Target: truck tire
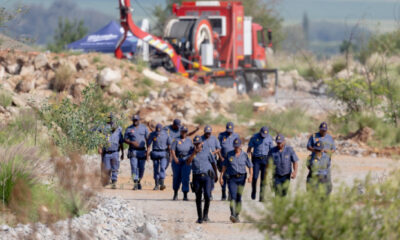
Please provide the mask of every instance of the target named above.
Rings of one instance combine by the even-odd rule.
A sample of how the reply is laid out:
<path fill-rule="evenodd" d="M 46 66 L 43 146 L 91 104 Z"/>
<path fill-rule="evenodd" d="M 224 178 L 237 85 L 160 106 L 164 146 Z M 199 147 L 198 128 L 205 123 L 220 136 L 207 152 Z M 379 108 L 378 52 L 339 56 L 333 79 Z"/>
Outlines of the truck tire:
<path fill-rule="evenodd" d="M 241 95 L 246 94 L 247 92 L 247 87 L 245 77 L 242 75 L 237 75 L 235 80 L 236 82 L 237 93 Z"/>
<path fill-rule="evenodd" d="M 203 17 L 197 19 L 193 27 L 191 37 L 191 41 L 193 49 L 196 54 L 200 55 L 200 50 L 201 44 L 205 43 L 214 44 L 213 41 L 213 34 L 212 27 L 210 22 L 207 18 Z"/>
<path fill-rule="evenodd" d="M 263 87 L 261 79 L 256 73 L 251 73 L 246 75 L 247 77 L 247 88 L 249 92 L 259 92 L 262 88 Z"/>

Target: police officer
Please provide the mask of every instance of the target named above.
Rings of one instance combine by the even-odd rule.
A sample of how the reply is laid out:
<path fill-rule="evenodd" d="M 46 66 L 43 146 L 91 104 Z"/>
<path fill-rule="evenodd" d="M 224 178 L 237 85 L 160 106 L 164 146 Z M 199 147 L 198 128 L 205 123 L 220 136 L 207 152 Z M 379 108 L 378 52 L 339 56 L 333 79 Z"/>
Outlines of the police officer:
<path fill-rule="evenodd" d="M 313 144 L 314 155 L 310 156 L 307 165 L 309 172 L 307 178 L 307 190 L 314 188 L 319 188 L 319 186 L 323 186 L 325 188 L 326 194 L 330 194 L 332 190 L 331 173 L 331 159 L 329 153 L 323 151 L 324 149 L 324 143 L 319 141 L 318 141 Z"/>
<path fill-rule="evenodd" d="M 196 203 L 198 219 L 196 223 L 209 222 L 208 213 L 210 205 L 211 190 L 212 182 L 218 181 L 216 162 L 211 152 L 207 149 L 203 148 L 203 142 L 200 136 L 196 136 L 193 141 L 194 145 L 194 150 L 188 159 L 187 162 L 188 165 L 192 164 L 192 171 L 193 175 L 192 177 L 193 189 L 195 193 L 196 197 Z M 204 192 L 204 211 L 202 211 L 202 196 Z"/>
<path fill-rule="evenodd" d="M 265 186 L 265 181 L 267 162 L 267 156 L 269 152 L 273 146 L 273 140 L 269 133 L 269 127 L 263 126 L 258 133 L 254 134 L 250 140 L 247 151 L 248 154 L 252 154 L 252 162 L 254 166 L 253 170 L 254 170 L 252 182 L 252 188 L 251 197 L 254 201 L 256 199 L 257 185 L 257 180 L 260 172 L 261 173 L 260 180 L 260 190 L 259 201 L 263 201 L 264 194 L 263 193 Z"/>
<path fill-rule="evenodd" d="M 118 174 L 119 167 L 120 163 L 119 158 L 119 150 L 121 150 L 121 160 L 125 159 L 124 158 L 124 148 L 123 143 L 122 128 L 118 126 L 114 119 L 114 117 L 111 113 L 107 120 L 107 124 L 102 131 L 105 135 L 107 139 L 107 144 L 98 150 L 102 158 L 102 164 L 101 168 L 102 172 L 102 181 L 104 186 L 109 183 L 111 178 L 112 189 L 116 189 L 116 185 Z"/>
<path fill-rule="evenodd" d="M 223 163 L 222 171 L 220 177 L 220 182 L 222 186 L 224 183 L 224 175 L 226 174 L 227 181 L 230 194 L 231 198 L 230 207 L 231 213 L 230 220 L 234 223 L 239 222 L 239 215 L 241 210 L 242 194 L 243 192 L 247 174 L 246 173 L 246 165 L 249 170 L 248 182 L 252 182 L 253 166 L 246 152 L 242 151 L 241 146 L 242 143 L 239 137 L 233 141 L 234 150 L 227 153 L 226 157 Z"/>
<path fill-rule="evenodd" d="M 155 186 L 153 190 L 164 190 L 166 187 L 164 181 L 166 174 L 166 170 L 168 166 L 169 160 L 169 153 L 171 142 L 171 140 L 167 133 L 163 130 L 163 126 L 161 124 L 157 124 L 154 132 L 150 133 L 147 143 L 147 161 L 151 157 L 153 164 L 153 170 L 154 174 Z M 152 146 L 152 150 L 150 155 L 150 146 Z"/>
<path fill-rule="evenodd" d="M 180 119 L 174 119 L 172 125 L 165 126 L 164 129 L 167 132 L 171 139 L 173 141 L 178 138 L 180 137 L 180 133 L 181 121 Z M 196 133 L 199 129 L 198 126 L 195 130 L 187 134 L 187 136 L 191 136 Z"/>
<path fill-rule="evenodd" d="M 316 142 L 321 142 L 324 147 L 322 151 L 326 153 L 331 156 L 336 150 L 336 148 L 335 143 L 333 138 L 330 134 L 326 133 L 328 132 L 328 126 L 326 122 L 322 122 L 319 127 L 319 132 L 315 133 L 314 134 L 310 136 L 309 141 L 308 139 L 307 149 L 312 152 L 311 155 L 313 157 L 316 151 L 313 146 L 314 146 Z"/>
<path fill-rule="evenodd" d="M 285 138 L 282 134 L 277 134 L 276 140 L 277 146 L 273 147 L 270 151 L 267 158 L 267 159 L 272 161 L 270 161 L 267 166 L 268 168 L 272 163 L 275 168 L 273 174 L 273 186 L 276 193 L 284 197 L 287 193 L 290 181 L 290 179 L 295 179 L 297 175 L 298 163 L 298 158 L 295 152 L 291 146 L 286 145 Z"/>
<path fill-rule="evenodd" d="M 129 144 L 128 157 L 130 159 L 131 171 L 132 178 L 134 182 L 133 190 L 142 190 L 141 180 L 143 177 L 145 169 L 146 157 L 146 142 L 149 134 L 148 130 L 146 126 L 140 123 L 140 119 L 139 115 L 134 115 L 132 118 L 133 124 L 127 128 L 124 135 L 124 139 L 127 144 Z"/>
<path fill-rule="evenodd" d="M 217 166 L 219 171 L 222 171 L 222 168 L 223 162 L 229 152 L 234 150 L 233 141 L 238 138 L 240 138 L 238 134 L 234 132 L 234 125 L 231 121 L 226 124 L 226 131 L 222 132 L 218 135 L 218 139 L 221 147 L 220 156 L 219 160 L 217 162 Z M 227 176 L 223 175 L 223 184 L 221 185 L 222 195 L 221 200 L 226 200 L 227 196 L 226 195 L 226 188 L 227 182 L 226 177 Z"/>
<path fill-rule="evenodd" d="M 186 161 L 191 154 L 193 153 L 194 147 L 191 139 L 187 137 L 188 128 L 182 125 L 180 132 L 181 132 L 180 137 L 173 142 L 171 147 L 172 157 L 173 182 L 173 187 L 174 193 L 173 200 L 177 200 L 179 188 L 182 183 L 182 191 L 184 195 L 183 201 L 188 201 L 189 184 L 190 178 L 191 169 L 191 165 L 186 164 Z"/>
<path fill-rule="evenodd" d="M 220 152 L 221 148 L 220 143 L 216 137 L 212 135 L 212 127 L 208 125 L 206 125 L 204 129 L 204 133 L 201 138 L 202 138 L 203 143 L 203 147 L 204 149 L 208 149 L 213 155 L 216 160 L 217 156 L 221 158 Z M 211 191 L 215 190 L 214 189 L 214 183 L 213 181 Z M 211 196 L 211 201 L 213 198 L 211 194 Z"/>

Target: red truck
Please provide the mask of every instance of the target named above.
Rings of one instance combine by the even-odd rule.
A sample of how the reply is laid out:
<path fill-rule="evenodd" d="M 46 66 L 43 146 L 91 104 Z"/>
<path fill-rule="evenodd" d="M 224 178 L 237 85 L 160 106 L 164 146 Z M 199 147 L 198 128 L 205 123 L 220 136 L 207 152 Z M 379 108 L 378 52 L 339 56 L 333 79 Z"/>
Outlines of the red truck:
<path fill-rule="evenodd" d="M 120 41 L 115 51 L 116 58 L 123 58 L 124 56 L 121 50 L 121 46 L 129 31 L 138 38 L 146 42 L 157 50 L 157 53 L 152 55 L 150 62 L 153 67 L 163 66 L 169 71 L 179 73 L 201 83 L 215 83 L 222 86 L 231 87 L 236 86 L 238 92 L 243 93 L 251 91 L 256 91 L 271 84 L 267 75 L 275 74 L 275 84 L 278 79 L 277 69 L 266 69 L 266 48 L 272 46 L 272 34 L 262 26 L 252 21 L 252 17 L 244 16 L 244 9 L 242 3 L 237 1 L 206 1 L 184 2 L 180 5 L 174 4 L 172 10 L 173 16 L 166 24 L 163 37 L 157 37 L 141 30 L 133 21 L 130 0 L 120 0 L 121 25 L 125 31 L 124 37 Z M 269 39 L 266 43 L 265 35 Z"/>

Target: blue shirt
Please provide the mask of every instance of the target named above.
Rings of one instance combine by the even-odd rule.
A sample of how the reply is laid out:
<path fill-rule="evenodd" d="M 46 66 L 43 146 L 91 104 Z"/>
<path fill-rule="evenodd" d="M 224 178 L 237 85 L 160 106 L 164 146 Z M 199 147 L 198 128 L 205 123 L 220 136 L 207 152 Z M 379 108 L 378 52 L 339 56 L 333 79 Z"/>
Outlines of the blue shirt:
<path fill-rule="evenodd" d="M 109 152 L 118 151 L 119 151 L 121 144 L 123 144 L 122 128 L 120 127 L 119 127 L 113 132 L 112 132 L 110 127 L 108 126 L 106 126 L 106 130 L 105 135 L 108 140 L 107 143 L 107 145 L 102 149 Z"/>
<path fill-rule="evenodd" d="M 319 132 L 317 133 L 316 133 L 311 136 L 310 137 L 307 144 L 307 148 L 309 147 L 313 147 L 315 143 L 319 141 L 323 143 L 324 147 L 324 150 L 329 150 L 333 151 L 337 149 L 336 148 L 334 140 L 332 136 L 328 134 L 327 134 L 323 137 Z M 315 152 L 310 155 L 314 156 Z"/>
<path fill-rule="evenodd" d="M 233 143 L 235 139 L 239 138 L 239 134 L 235 133 L 230 134 L 226 131 L 219 134 L 218 139 L 220 143 L 221 149 L 221 154 L 225 159 L 229 152 L 234 150 Z"/>
<path fill-rule="evenodd" d="M 171 144 L 171 140 L 167 133 L 164 131 L 159 131 L 161 132 L 153 131 L 155 132 L 151 132 L 147 141 L 147 146 L 153 145 L 152 146 L 152 150 L 160 151 L 164 151 L 168 149 L 168 148 Z"/>
<path fill-rule="evenodd" d="M 227 153 L 227 158 L 224 160 L 223 165 L 227 167 L 226 173 L 229 175 L 241 174 L 245 174 L 246 172 L 246 165 L 248 168 L 252 168 L 253 166 L 247 154 L 243 151 L 238 155 L 240 156 L 236 156 L 235 151 L 231 151 Z"/>
<path fill-rule="evenodd" d="M 168 134 L 171 139 L 172 143 L 173 142 L 178 138 L 180 137 L 180 128 L 179 128 L 176 130 L 173 129 L 172 125 L 171 125 L 164 127 L 164 131 Z"/>
<path fill-rule="evenodd" d="M 273 145 L 273 140 L 269 134 L 264 138 L 263 139 L 260 133 L 257 133 L 253 135 L 249 142 L 248 147 L 252 147 L 253 149 L 252 157 L 258 157 L 267 156 L 270 150 L 272 149 Z"/>
<path fill-rule="evenodd" d="M 146 126 L 142 124 L 137 125 L 139 126 L 130 125 L 125 131 L 124 138 L 131 141 L 135 141 L 138 142 L 139 146 L 139 149 L 145 149 L 146 145 L 146 139 L 147 139 L 149 134 L 148 130 Z M 131 144 L 129 147 L 129 150 L 133 150 L 135 149 Z"/>
<path fill-rule="evenodd" d="M 203 143 L 203 147 L 204 149 L 208 149 L 209 151 L 213 152 L 218 149 L 221 149 L 221 147 L 219 142 L 215 136 L 211 135 L 208 139 L 203 135 L 201 138 Z"/>
<path fill-rule="evenodd" d="M 177 140 L 173 142 L 171 148 L 175 153 L 176 157 L 181 161 L 186 161 L 189 156 L 193 153 L 194 147 L 194 146 L 191 139 L 187 137 L 184 140 L 180 138 L 176 139 Z"/>
<path fill-rule="evenodd" d="M 208 150 L 203 148 L 203 150 L 198 153 L 197 153 L 192 162 L 192 168 L 193 174 L 207 174 L 209 170 L 213 170 L 212 165 L 212 163 L 216 163 L 215 159 L 211 152 Z"/>
<path fill-rule="evenodd" d="M 282 151 L 282 153 L 277 146 L 272 148 L 269 153 L 267 159 L 268 159 L 272 158 L 274 166 L 275 166 L 275 175 L 283 176 L 291 173 L 292 171 L 292 163 L 296 162 L 299 160 L 295 152 L 291 146 L 289 146 L 285 145 Z"/>
<path fill-rule="evenodd" d="M 330 173 L 331 159 L 329 154 L 322 152 L 322 153 L 321 157 L 317 157 L 317 155 L 311 156 L 308 164 L 315 175 L 327 175 Z"/>

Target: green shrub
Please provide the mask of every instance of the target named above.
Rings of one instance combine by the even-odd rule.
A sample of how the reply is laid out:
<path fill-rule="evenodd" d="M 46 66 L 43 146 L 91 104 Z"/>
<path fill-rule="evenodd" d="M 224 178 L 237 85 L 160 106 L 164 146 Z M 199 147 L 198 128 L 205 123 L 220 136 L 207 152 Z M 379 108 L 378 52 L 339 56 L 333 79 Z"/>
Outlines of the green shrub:
<path fill-rule="evenodd" d="M 231 105 L 232 106 L 230 110 L 230 112 L 235 113 L 237 116 L 239 123 L 247 122 L 249 120 L 253 117 L 253 102 L 251 101 L 238 101 Z"/>
<path fill-rule="evenodd" d="M 300 69 L 299 74 L 307 80 L 313 82 L 323 79 L 325 75 L 324 70 L 316 66 L 312 67 L 308 67 L 304 69 Z"/>
<path fill-rule="evenodd" d="M 92 63 L 95 64 L 101 62 L 101 58 L 98 56 L 94 56 L 92 60 Z"/>
<path fill-rule="evenodd" d="M 211 116 L 211 112 L 209 111 L 205 112 L 207 113 L 199 114 L 199 115 L 195 117 L 194 121 L 195 123 L 200 125 L 213 124 L 219 124 L 223 125 L 230 121 L 224 116 L 220 114 L 214 118 Z"/>
<path fill-rule="evenodd" d="M 334 76 L 338 73 L 345 69 L 346 68 L 346 64 L 345 60 L 340 59 L 340 60 L 335 61 L 332 65 L 331 75 Z"/>
<path fill-rule="evenodd" d="M 154 84 L 153 80 L 150 79 L 146 77 L 145 78 L 144 77 L 142 81 L 143 85 L 144 85 L 148 87 L 152 87 Z"/>
<path fill-rule="evenodd" d="M 325 239 L 329 240 L 342 239 L 350 240 L 363 239 L 400 239 L 400 189 L 398 186 L 400 182 L 399 172 L 390 176 L 381 183 L 374 183 L 368 178 L 362 182 L 357 182 L 351 187 L 341 187 L 337 189 L 328 197 L 321 191 L 306 192 L 298 189 L 293 195 L 285 197 L 274 197 L 272 191 L 266 191 L 264 206 L 258 209 L 254 212 L 250 212 L 248 217 L 250 221 L 255 222 L 254 226 L 266 235 L 266 239 L 275 236 L 281 239 L 294 239 L 298 240 L 315 239 Z"/>
<path fill-rule="evenodd" d="M 2 91 L 0 93 L 0 105 L 4 107 L 6 107 L 11 106 L 12 102 L 12 97 L 9 93 Z"/>
<path fill-rule="evenodd" d="M 40 111 L 43 121 L 50 131 L 50 133 L 57 146 L 61 147 L 62 151 L 81 151 L 85 152 L 96 149 L 105 142 L 104 135 L 95 129 L 101 129 L 105 124 L 110 113 L 118 108 L 112 105 L 108 101 L 104 99 L 103 93 L 100 87 L 93 84 L 83 90 L 83 99 L 79 105 L 72 103 L 69 99 L 65 98 L 59 103 L 53 103 L 45 105 Z"/>

